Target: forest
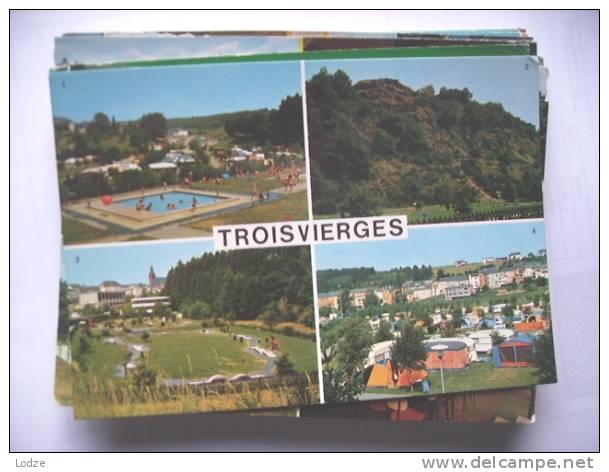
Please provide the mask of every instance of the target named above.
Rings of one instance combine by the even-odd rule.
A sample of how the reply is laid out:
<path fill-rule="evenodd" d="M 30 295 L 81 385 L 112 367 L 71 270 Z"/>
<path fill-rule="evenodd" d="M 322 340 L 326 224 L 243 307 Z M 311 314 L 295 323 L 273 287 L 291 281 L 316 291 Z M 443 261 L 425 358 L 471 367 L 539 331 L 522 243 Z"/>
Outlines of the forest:
<path fill-rule="evenodd" d="M 284 248 L 226 251 L 205 254 L 186 262 L 180 261 L 168 272 L 163 294 L 170 296 L 174 307 L 194 318 L 223 318 L 229 320 L 247 320 L 260 319 L 268 325 L 284 322 L 299 322 L 313 327 L 313 298 L 310 253 L 309 247 L 290 247 Z"/>
<path fill-rule="evenodd" d="M 541 202 L 541 185 L 543 174 L 543 158 L 538 131 L 533 126 L 507 112 L 500 103 L 477 103 L 468 89 L 441 88 L 438 92 L 431 85 L 415 91 L 394 79 L 364 80 L 354 84 L 346 73 L 340 69 L 333 74 L 323 69 L 307 82 L 307 105 L 312 184 L 313 209 L 316 215 L 366 216 L 382 213 L 384 209 L 408 206 L 443 205 L 465 215 L 474 202 Z"/>

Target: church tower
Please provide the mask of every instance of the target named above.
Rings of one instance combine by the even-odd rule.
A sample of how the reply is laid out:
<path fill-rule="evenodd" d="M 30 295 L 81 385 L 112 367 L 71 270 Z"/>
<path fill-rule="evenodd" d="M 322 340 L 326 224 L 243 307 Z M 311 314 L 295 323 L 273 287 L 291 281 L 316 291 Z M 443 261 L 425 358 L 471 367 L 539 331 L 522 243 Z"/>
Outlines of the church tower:
<path fill-rule="evenodd" d="M 149 285 L 152 287 L 156 286 L 157 283 L 156 276 L 152 265 L 150 268 L 150 271 L 148 277 L 149 281 Z"/>

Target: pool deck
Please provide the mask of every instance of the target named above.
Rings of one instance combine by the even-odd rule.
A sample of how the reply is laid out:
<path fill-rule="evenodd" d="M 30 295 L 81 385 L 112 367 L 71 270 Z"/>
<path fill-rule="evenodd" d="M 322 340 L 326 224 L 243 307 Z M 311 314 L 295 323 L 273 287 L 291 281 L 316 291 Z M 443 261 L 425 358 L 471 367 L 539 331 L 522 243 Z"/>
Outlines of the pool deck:
<path fill-rule="evenodd" d="M 143 191 L 137 191 L 120 194 L 112 195 L 114 202 L 109 205 L 103 205 L 100 197 L 85 199 L 64 206 L 63 210 L 69 215 L 98 222 L 123 229 L 129 232 L 139 232 L 158 228 L 162 226 L 187 220 L 195 217 L 210 216 L 225 211 L 238 208 L 250 204 L 251 200 L 249 196 L 232 193 L 221 192 L 217 193 L 192 189 L 179 186 L 174 191 L 196 195 L 217 196 L 223 199 L 213 203 L 201 205 L 194 209 L 190 208 L 174 210 L 158 213 L 141 210 L 140 211 L 121 205 L 118 201 L 128 199 L 157 195 L 161 193 L 170 193 L 174 188 L 168 189 L 160 187 Z M 88 199 L 91 205 L 86 204 Z"/>

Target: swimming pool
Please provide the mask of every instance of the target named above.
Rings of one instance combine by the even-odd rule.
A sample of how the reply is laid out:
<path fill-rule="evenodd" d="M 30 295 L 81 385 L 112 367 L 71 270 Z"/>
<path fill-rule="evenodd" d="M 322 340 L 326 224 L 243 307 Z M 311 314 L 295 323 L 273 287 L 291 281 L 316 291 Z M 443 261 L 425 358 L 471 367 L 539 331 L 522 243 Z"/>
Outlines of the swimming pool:
<path fill-rule="evenodd" d="M 222 197 L 218 197 L 195 193 L 182 192 L 178 191 L 174 192 L 170 192 L 114 201 L 118 204 L 129 208 L 136 209 L 137 203 L 142 199 L 145 206 L 151 205 L 150 211 L 156 213 L 165 213 L 178 210 L 188 209 L 192 208 L 193 198 L 196 199 L 197 208 L 206 205 L 214 203 L 223 199 Z M 176 208 L 168 208 L 168 204 L 173 204 Z"/>

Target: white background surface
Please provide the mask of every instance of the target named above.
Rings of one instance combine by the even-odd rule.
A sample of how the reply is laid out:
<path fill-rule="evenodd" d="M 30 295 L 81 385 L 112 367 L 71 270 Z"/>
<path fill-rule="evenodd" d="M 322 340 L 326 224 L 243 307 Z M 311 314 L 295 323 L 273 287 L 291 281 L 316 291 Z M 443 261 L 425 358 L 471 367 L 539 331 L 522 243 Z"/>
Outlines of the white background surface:
<path fill-rule="evenodd" d="M 591 451 L 599 448 L 599 114 L 599 26 L 597 13 L 569 12 L 278 12 L 235 13 L 217 12 L 12 12 L 10 40 L 10 259 L 10 448 L 15 451 L 163 450 L 286 450 Z M 510 28 L 525 27 L 538 43 L 538 51 L 551 71 L 548 84 L 550 108 L 544 202 L 559 383 L 537 388 L 537 421 L 534 425 L 456 424 L 398 424 L 378 421 L 247 417 L 242 415 L 194 415 L 74 422 L 71 409 L 55 405 L 53 398 L 54 361 L 60 248 L 60 213 L 53 143 L 48 70 L 53 64 L 53 37 L 68 32 L 240 29 L 293 30 L 392 31 L 443 29 Z"/>

